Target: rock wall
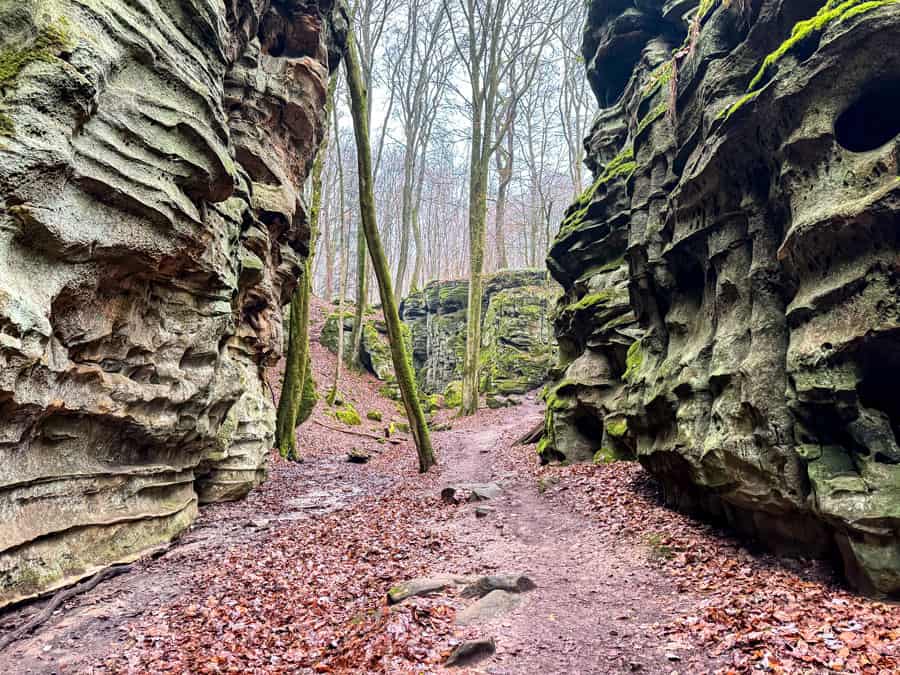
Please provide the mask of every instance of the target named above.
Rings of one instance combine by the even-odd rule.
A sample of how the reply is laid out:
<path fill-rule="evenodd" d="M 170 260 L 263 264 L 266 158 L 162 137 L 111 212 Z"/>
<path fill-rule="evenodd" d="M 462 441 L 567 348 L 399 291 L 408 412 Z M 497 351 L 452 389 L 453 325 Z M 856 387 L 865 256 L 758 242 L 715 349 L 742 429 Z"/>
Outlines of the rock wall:
<path fill-rule="evenodd" d="M 539 270 L 502 271 L 486 278 L 482 310 L 483 332 L 481 369 L 483 380 L 480 388 L 489 396 L 489 404 L 501 404 L 540 385 L 545 381 L 554 359 L 555 346 L 547 320 L 549 300 L 554 291 L 547 286 L 546 273 Z M 447 393 L 451 399 L 457 396 L 464 360 L 468 298 L 468 281 L 434 281 L 406 298 L 401 305 L 401 318 L 410 328 L 413 347 L 413 360 L 421 389 L 429 393 Z"/>
<path fill-rule="evenodd" d="M 604 457 L 631 454 L 660 479 L 671 505 L 711 515 L 781 551 L 815 555 L 840 554 L 848 580 L 863 592 L 900 593 L 900 409 L 895 384 L 900 378 L 900 74 L 900 1 L 812 0 L 592 1 L 583 47 L 588 76 L 601 108 L 586 146 L 596 182 L 568 212 L 547 263 L 564 290 L 555 323 L 566 372 L 548 398 L 548 425 L 542 448 L 548 460 L 602 449 Z"/>
<path fill-rule="evenodd" d="M 322 134 L 328 72 L 337 66 L 346 29 L 345 10 L 330 0 L 149 1 L 137 4 L 100 0 L 25 0 L 0 7 L 0 488 L 0 606 L 70 582 L 112 562 L 129 560 L 175 536 L 195 518 L 198 503 L 241 497 L 263 478 L 274 425 L 274 407 L 263 381 L 263 368 L 279 357 L 282 341 L 281 305 L 289 299 L 310 241 L 301 189 Z"/>

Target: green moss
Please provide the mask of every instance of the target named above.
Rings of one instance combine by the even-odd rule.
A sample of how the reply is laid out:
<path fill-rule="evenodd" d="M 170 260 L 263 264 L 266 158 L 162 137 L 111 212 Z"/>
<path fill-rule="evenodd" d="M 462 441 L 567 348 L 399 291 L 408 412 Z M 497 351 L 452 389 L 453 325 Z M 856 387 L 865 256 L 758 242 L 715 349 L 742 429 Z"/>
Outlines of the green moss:
<path fill-rule="evenodd" d="M 605 304 L 614 297 L 613 289 L 607 289 L 602 291 L 584 296 L 580 301 L 567 308 L 568 309 L 575 312 L 590 309 L 598 305 Z"/>
<path fill-rule="evenodd" d="M 626 419 L 621 418 L 606 422 L 606 430 L 609 435 L 615 438 L 621 438 L 628 432 L 628 424 Z"/>
<path fill-rule="evenodd" d="M 70 48 L 71 44 L 71 37 L 68 23 L 65 18 L 61 18 L 56 23 L 40 28 L 38 34 L 31 45 L 25 48 L 15 48 L 7 49 L 0 53 L 0 86 L 6 86 L 16 79 L 20 72 L 29 64 L 37 61 L 52 62 L 60 52 Z"/>
<path fill-rule="evenodd" d="M 444 391 L 444 398 L 445 406 L 449 408 L 456 408 L 460 406 L 462 402 L 462 386 L 460 381 L 453 381 L 448 384 Z"/>
<path fill-rule="evenodd" d="M 606 165 L 603 172 L 597 178 L 592 185 L 585 190 L 568 209 L 557 236 L 557 242 L 572 233 L 582 224 L 597 190 L 603 185 L 621 176 L 630 177 L 636 166 L 632 147 L 628 147 L 621 152 Z"/>
<path fill-rule="evenodd" d="M 338 410 L 334 412 L 334 416 L 340 421 L 349 426 L 359 426 L 362 422 L 359 414 L 352 404 L 346 403 L 343 409 Z"/>
<path fill-rule="evenodd" d="M 616 462 L 617 458 L 614 452 L 607 448 L 602 448 L 596 452 L 593 457 L 593 464 L 598 465 L 611 464 Z"/>
<path fill-rule="evenodd" d="M 397 430 L 401 432 L 406 433 L 410 433 L 410 425 L 406 422 L 398 422 L 394 425 Z"/>
<path fill-rule="evenodd" d="M 316 383 L 313 375 L 311 361 L 308 353 L 305 371 L 305 375 L 297 421 L 298 425 L 308 420 L 312 413 L 319 398 L 316 388 Z"/>
<path fill-rule="evenodd" d="M 372 421 L 381 422 L 383 418 L 382 413 L 376 410 L 372 410 L 366 413 L 366 418 Z"/>
<path fill-rule="evenodd" d="M 731 105 L 726 107 L 717 115 L 717 119 L 723 119 L 727 120 L 739 109 L 746 104 L 756 99 L 761 92 L 759 91 L 755 91 L 741 97 L 740 99 Z"/>
<path fill-rule="evenodd" d="M 748 91 L 753 92 L 771 77 L 772 71 L 779 61 L 796 47 L 808 39 L 821 35 L 830 25 L 881 7 L 900 3 L 900 0 L 828 0 L 820 10 L 811 18 L 797 23 L 794 27 L 789 38 L 765 58 L 757 73 L 748 86 Z"/>
<path fill-rule="evenodd" d="M 626 358 L 626 370 L 623 376 L 623 380 L 631 381 L 635 376 L 641 367 L 644 359 L 641 342 L 639 339 L 629 347 Z"/>
<path fill-rule="evenodd" d="M 641 93 L 643 98 L 648 98 L 661 88 L 670 82 L 674 74 L 674 63 L 671 59 L 663 63 L 650 73 L 647 83 Z"/>
<path fill-rule="evenodd" d="M 643 118 L 639 122 L 635 133 L 635 137 L 639 136 L 653 123 L 665 114 L 668 110 L 668 102 L 662 102 L 654 108 Z"/>
<path fill-rule="evenodd" d="M 10 48 L 0 52 L 0 89 L 5 88 L 12 84 L 24 68 L 32 63 L 41 61 L 51 63 L 62 52 L 71 48 L 72 42 L 68 21 L 64 18 L 60 18 L 56 23 L 40 28 L 37 35 L 32 43 L 26 47 Z M 0 136 L 11 136 L 14 132 L 14 124 L 12 118 L 0 110 Z"/>

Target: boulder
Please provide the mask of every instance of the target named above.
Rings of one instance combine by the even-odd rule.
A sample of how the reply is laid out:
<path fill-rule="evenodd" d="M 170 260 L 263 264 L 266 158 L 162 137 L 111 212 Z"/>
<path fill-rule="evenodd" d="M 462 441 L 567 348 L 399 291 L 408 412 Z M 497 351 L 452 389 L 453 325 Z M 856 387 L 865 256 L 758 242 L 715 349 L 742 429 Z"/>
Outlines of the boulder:
<path fill-rule="evenodd" d="M 466 641 L 456 646 L 448 657 L 444 664 L 447 666 L 457 666 L 461 667 L 473 664 L 490 656 L 496 651 L 496 646 L 494 640 L 490 638 L 483 638 L 479 639 Z"/>
<path fill-rule="evenodd" d="M 464 588 L 461 593 L 465 597 L 481 597 L 495 590 L 500 590 L 512 593 L 521 593 L 536 589 L 536 584 L 528 577 L 524 575 L 510 574 L 498 575 L 482 576 L 475 581 Z"/>
<path fill-rule="evenodd" d="M 437 593 L 454 586 L 470 583 L 470 578 L 456 575 L 437 575 L 439 576 L 416 578 L 391 587 L 387 593 L 388 604 L 396 604 L 410 597 Z"/>

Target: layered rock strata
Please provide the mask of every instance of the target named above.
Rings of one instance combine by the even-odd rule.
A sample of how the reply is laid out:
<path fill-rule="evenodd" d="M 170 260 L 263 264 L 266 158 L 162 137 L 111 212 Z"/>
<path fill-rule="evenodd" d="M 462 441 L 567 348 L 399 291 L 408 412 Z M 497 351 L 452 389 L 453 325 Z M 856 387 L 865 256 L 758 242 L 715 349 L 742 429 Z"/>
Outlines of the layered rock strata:
<path fill-rule="evenodd" d="M 345 11 L 331 1 L 235 0 L 228 2 L 155 0 L 139 3 L 31 0 L 0 8 L 0 515 L 0 606 L 73 581 L 111 562 L 129 560 L 176 535 L 194 519 L 198 503 L 241 497 L 265 476 L 265 455 L 271 444 L 275 411 L 262 372 L 282 351 L 281 305 L 289 299 L 310 243 L 301 190 L 323 131 L 327 78 L 338 62 L 346 28 Z"/>
<path fill-rule="evenodd" d="M 660 480 L 671 505 L 712 515 L 781 551 L 817 555 L 839 553 L 849 581 L 864 592 L 900 593 L 900 411 L 894 385 L 900 378 L 900 53 L 900 1 L 730 0 L 621 2 L 592 0 L 584 44 L 585 62 L 601 109 L 586 145 L 596 182 L 570 210 L 547 264 L 565 291 L 555 323 L 566 373 L 549 397 L 547 434 L 542 442 L 546 457 L 633 454 Z"/>

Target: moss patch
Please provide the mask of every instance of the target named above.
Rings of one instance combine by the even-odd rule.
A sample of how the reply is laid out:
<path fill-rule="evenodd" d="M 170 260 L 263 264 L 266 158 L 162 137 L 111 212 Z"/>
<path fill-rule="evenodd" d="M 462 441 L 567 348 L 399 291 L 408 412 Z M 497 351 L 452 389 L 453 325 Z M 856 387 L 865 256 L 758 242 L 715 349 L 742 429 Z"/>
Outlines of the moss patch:
<path fill-rule="evenodd" d="M 799 45 L 812 38 L 818 38 L 830 25 L 881 7 L 900 3 L 900 0 L 828 0 L 822 8 L 811 18 L 797 23 L 794 27 L 789 38 L 765 58 L 757 73 L 751 81 L 748 87 L 748 91 L 752 92 L 771 78 L 774 70 L 780 60 L 795 49 Z"/>
<path fill-rule="evenodd" d="M 609 435 L 616 438 L 621 438 L 628 432 L 628 424 L 626 419 L 621 418 L 606 422 L 606 430 Z"/>
<path fill-rule="evenodd" d="M 626 370 L 622 378 L 627 381 L 632 381 L 643 364 L 644 357 L 640 339 L 629 347 L 626 358 Z"/>
<path fill-rule="evenodd" d="M 366 413 L 366 418 L 372 421 L 381 422 L 383 418 L 382 413 L 376 410 L 372 410 Z"/>
<path fill-rule="evenodd" d="M 334 412 L 335 418 L 340 421 L 349 426 L 359 426 L 362 422 L 359 414 L 352 404 L 348 403 L 343 408 Z"/>
<path fill-rule="evenodd" d="M 568 209 L 557 236 L 557 241 L 561 240 L 576 230 L 582 224 L 596 192 L 601 186 L 619 177 L 631 175 L 636 167 L 633 148 L 629 147 L 621 152 L 606 165 L 603 172 L 597 178 L 592 185 L 585 190 Z"/>

